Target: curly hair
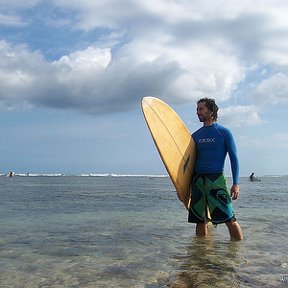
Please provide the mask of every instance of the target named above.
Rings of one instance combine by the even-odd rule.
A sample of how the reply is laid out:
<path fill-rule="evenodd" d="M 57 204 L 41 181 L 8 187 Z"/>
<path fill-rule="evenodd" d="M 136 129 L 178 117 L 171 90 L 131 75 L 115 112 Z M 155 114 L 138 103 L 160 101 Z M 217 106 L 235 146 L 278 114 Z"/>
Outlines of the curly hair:
<path fill-rule="evenodd" d="M 216 104 L 214 99 L 208 98 L 204 98 L 200 99 L 197 103 L 197 105 L 200 103 L 204 103 L 205 105 L 208 109 L 208 110 L 212 112 L 212 116 L 214 121 L 217 121 L 218 117 L 218 106 Z"/>

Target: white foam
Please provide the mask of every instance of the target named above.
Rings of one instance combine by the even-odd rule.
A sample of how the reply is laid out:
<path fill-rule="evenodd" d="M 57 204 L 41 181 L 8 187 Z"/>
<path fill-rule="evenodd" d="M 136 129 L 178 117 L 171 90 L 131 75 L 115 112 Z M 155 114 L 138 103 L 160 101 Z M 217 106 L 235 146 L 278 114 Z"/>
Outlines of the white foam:
<path fill-rule="evenodd" d="M 139 177 L 158 178 L 164 178 L 169 177 L 168 175 L 164 175 L 142 174 L 119 174 L 111 173 L 113 174 L 107 173 L 88 173 L 74 174 L 76 175 L 71 174 L 53 173 L 15 173 L 14 176 L 27 177 L 69 177 L 73 176 L 84 177 Z M 0 174 L 0 176 L 6 176 L 6 174 Z"/>

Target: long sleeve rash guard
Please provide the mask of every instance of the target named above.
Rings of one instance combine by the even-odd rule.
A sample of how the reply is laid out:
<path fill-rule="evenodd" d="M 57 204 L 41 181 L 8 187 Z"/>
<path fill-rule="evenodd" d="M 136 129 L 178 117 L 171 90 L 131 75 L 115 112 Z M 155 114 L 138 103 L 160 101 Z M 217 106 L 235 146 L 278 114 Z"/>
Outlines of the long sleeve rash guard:
<path fill-rule="evenodd" d="M 192 134 L 193 139 L 196 144 L 197 154 L 194 168 L 194 172 L 198 174 L 212 174 L 223 173 L 225 160 L 227 153 L 229 154 L 233 179 L 233 184 L 238 184 L 239 170 L 239 164 L 236 150 L 236 146 L 232 135 L 230 131 L 226 128 L 222 126 L 215 122 L 212 126 L 204 126 Z"/>

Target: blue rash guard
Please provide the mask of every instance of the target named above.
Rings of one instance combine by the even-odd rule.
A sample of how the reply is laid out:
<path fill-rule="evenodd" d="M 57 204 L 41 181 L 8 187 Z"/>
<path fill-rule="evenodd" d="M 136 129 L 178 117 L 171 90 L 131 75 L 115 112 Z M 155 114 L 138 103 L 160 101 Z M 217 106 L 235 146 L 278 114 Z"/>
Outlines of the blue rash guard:
<path fill-rule="evenodd" d="M 193 139 L 196 144 L 197 153 L 196 160 L 194 168 L 194 172 L 198 174 L 214 174 L 223 173 L 225 160 L 228 151 L 230 160 L 233 179 L 233 184 L 238 184 L 239 170 L 239 166 L 235 143 L 232 135 L 230 131 L 226 128 L 222 126 L 215 122 L 212 126 L 204 126 L 192 134 Z"/>

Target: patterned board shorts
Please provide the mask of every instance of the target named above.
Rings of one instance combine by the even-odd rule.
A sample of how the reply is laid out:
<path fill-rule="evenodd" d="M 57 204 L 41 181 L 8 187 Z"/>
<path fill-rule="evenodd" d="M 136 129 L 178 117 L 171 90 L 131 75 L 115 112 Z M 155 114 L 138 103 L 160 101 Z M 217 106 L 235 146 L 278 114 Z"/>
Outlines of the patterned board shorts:
<path fill-rule="evenodd" d="M 191 200 L 189 208 L 188 222 L 193 223 L 203 223 L 207 222 L 208 218 L 207 213 L 207 207 L 209 208 L 210 216 L 211 220 L 213 224 L 218 224 L 228 222 L 232 220 L 236 221 L 234 215 L 232 206 L 232 202 L 229 194 L 224 175 L 222 174 L 200 174 L 193 175 L 191 189 Z"/>

